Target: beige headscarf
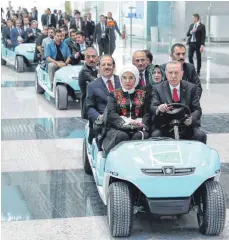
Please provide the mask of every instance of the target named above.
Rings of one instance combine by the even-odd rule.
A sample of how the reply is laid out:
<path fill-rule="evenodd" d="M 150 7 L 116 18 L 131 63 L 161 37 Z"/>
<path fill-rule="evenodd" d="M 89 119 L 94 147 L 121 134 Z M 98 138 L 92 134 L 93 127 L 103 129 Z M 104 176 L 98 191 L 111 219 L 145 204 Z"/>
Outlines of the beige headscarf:
<path fill-rule="evenodd" d="M 131 64 L 127 65 L 126 65 L 121 69 L 119 77 L 120 77 L 120 82 L 122 89 L 124 92 L 128 92 L 130 94 L 134 92 L 136 87 L 139 83 L 139 71 L 136 66 L 135 66 Z M 134 74 L 136 80 L 133 88 L 130 90 L 125 89 L 122 83 L 122 76 L 125 72 L 129 72 L 133 73 L 133 76 Z"/>

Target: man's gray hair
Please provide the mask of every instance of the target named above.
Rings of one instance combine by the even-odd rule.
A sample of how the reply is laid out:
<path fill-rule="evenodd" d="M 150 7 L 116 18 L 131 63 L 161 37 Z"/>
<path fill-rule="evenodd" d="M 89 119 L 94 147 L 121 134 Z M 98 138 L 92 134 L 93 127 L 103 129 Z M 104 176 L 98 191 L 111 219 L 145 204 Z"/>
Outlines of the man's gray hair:
<path fill-rule="evenodd" d="M 176 60 L 171 60 L 173 61 L 169 61 L 166 65 L 165 71 L 167 72 L 167 66 L 169 65 L 173 65 L 171 64 L 176 65 L 180 65 L 182 71 L 182 66 L 181 62 Z"/>
<path fill-rule="evenodd" d="M 146 56 L 147 58 L 146 52 L 143 50 L 137 50 L 133 53 L 132 57 L 132 61 L 134 59 L 134 55 L 137 53 L 144 53 Z"/>
<path fill-rule="evenodd" d="M 88 47 L 85 52 L 85 55 L 88 51 L 93 50 L 97 53 L 95 54 L 98 55 L 98 54 L 97 50 L 93 47 Z"/>

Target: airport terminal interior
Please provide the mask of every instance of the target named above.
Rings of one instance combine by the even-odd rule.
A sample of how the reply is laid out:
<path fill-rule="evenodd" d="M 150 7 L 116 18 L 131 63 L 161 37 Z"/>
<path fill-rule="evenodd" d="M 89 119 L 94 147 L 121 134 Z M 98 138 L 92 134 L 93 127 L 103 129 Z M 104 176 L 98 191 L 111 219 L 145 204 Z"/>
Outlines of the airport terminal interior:
<path fill-rule="evenodd" d="M 69 239 L 82 240 L 102 240 L 113 239 L 109 231 L 107 215 L 107 208 L 103 203 L 98 193 L 94 179 L 91 175 L 86 174 L 83 169 L 82 156 L 83 141 L 87 120 L 81 118 L 80 102 L 70 102 L 67 110 L 56 110 L 54 99 L 47 100 L 43 94 L 37 94 L 35 90 L 35 65 L 31 68 L 26 67 L 24 72 L 18 73 L 12 65 L 1 66 L 1 235 L 3 240 L 65 240 Z M 220 156 L 221 166 L 220 181 L 225 193 L 226 209 L 226 219 L 224 231 L 218 236 L 211 237 L 202 235 L 199 231 L 196 215 L 193 211 L 179 218 L 175 217 L 165 217 L 161 218 L 144 213 L 138 213 L 134 215 L 133 230 L 129 239 L 141 240 L 146 239 L 176 240 L 229 239 L 229 35 L 222 35 L 222 39 L 217 39 L 217 34 L 225 34 L 224 32 L 213 34 L 217 30 L 212 27 L 212 38 L 206 37 L 205 47 L 202 56 L 202 65 L 200 76 L 203 92 L 200 102 L 202 109 L 201 129 L 207 134 L 207 145 L 217 150 Z M 149 21 L 153 20 L 143 14 L 149 15 L 146 5 L 140 7 L 137 2 L 130 1 L 129 5 L 123 3 L 126 7 L 127 17 L 120 17 L 121 6 L 114 15 L 122 32 L 124 23 L 126 23 L 127 35 L 125 41 L 117 35 L 116 46 L 113 56 L 116 62 L 115 73 L 119 74 L 121 67 L 126 64 L 131 63 L 133 52 L 140 49 L 149 49 L 153 54 L 153 64 L 162 64 L 169 61 L 169 49 L 173 43 L 180 42 L 186 45 L 185 39 L 188 28 L 192 21 L 192 11 L 186 9 L 184 15 L 185 21 L 181 23 L 181 30 L 176 24 L 172 30 L 168 28 L 169 36 L 165 29 L 160 33 L 160 28 L 164 23 L 161 19 L 162 7 L 158 5 L 158 24 L 153 27 Z M 133 36 L 129 36 L 131 26 L 129 25 L 128 8 L 131 4 L 135 6 L 136 13 L 142 7 L 138 18 L 132 21 Z M 141 36 L 137 36 L 136 28 L 140 29 L 138 21 L 146 23 L 147 27 Z M 113 7 L 109 9 L 109 4 L 104 1 L 104 9 L 97 11 L 98 16 L 109 11 L 115 11 Z M 203 12 L 198 13 L 204 18 L 204 23 L 208 23 L 208 4 Z M 218 4 L 218 8 L 221 12 L 214 14 L 229 17 L 228 12 L 222 12 L 223 5 Z M 159 30 L 159 34 L 156 39 L 152 36 L 156 26 Z M 94 6 L 90 7 L 88 0 L 87 11 L 95 12 Z M 220 24 L 213 17 L 211 24 Z M 43 10 L 39 10 L 38 16 L 39 20 Z M 174 14 L 175 24 L 179 21 Z M 91 18 L 96 21 L 95 13 Z M 203 3 L 196 1 L 196 6 Z M 188 54 L 186 53 L 186 60 L 188 63 Z M 196 56 L 193 61 L 196 65 Z M 73 9 L 78 9 L 75 4 Z"/>

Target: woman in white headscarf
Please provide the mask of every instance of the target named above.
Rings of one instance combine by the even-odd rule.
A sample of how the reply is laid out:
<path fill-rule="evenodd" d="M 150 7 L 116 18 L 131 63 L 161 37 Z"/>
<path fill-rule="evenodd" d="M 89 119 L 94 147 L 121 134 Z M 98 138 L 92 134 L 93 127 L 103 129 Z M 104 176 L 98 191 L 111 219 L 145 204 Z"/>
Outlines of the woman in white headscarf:
<path fill-rule="evenodd" d="M 121 89 L 117 89 L 112 92 L 109 97 L 107 107 L 107 120 L 108 130 L 105 138 L 103 142 L 104 151 L 108 152 L 115 146 L 122 141 L 146 139 L 149 136 L 148 131 L 149 127 L 148 124 L 150 116 L 149 111 L 148 112 L 150 101 L 149 103 L 147 92 L 144 90 L 136 88 L 139 82 L 139 72 L 137 68 L 133 65 L 126 65 L 121 69 L 120 76 Z"/>

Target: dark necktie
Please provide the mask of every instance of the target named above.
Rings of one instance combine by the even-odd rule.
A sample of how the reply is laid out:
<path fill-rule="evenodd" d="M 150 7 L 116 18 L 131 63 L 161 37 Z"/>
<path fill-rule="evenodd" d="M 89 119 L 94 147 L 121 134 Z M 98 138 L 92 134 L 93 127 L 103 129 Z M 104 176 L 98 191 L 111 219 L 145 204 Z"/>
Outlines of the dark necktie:
<path fill-rule="evenodd" d="M 140 74 L 140 83 L 143 88 L 145 85 L 145 81 L 143 77 L 143 73 L 141 71 Z"/>
<path fill-rule="evenodd" d="M 109 92 L 113 91 L 114 89 L 114 87 L 111 81 L 112 80 L 107 80 Z"/>
<path fill-rule="evenodd" d="M 173 88 L 173 100 L 175 103 L 179 102 L 180 99 L 179 98 L 178 93 L 176 88 Z"/>

